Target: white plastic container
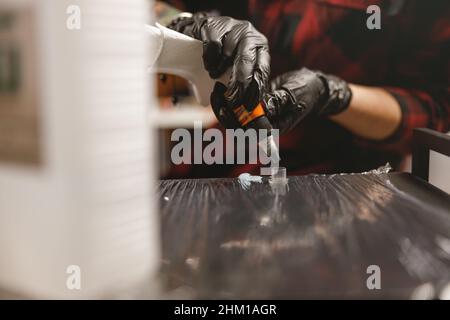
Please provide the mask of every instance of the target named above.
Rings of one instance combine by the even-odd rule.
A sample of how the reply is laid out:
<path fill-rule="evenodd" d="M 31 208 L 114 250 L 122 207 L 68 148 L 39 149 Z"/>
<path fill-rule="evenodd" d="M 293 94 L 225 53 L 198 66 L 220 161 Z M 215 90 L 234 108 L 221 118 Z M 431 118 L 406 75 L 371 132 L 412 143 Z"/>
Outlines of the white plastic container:
<path fill-rule="evenodd" d="M 150 77 L 147 73 L 149 50 L 149 43 L 144 28 L 150 9 L 146 0 L 76 0 L 3 0 L 0 4 L 0 12 L 12 12 L 17 26 L 16 43 L 27 43 L 36 53 L 28 62 L 22 59 L 22 89 L 12 93 L 0 93 L 0 112 L 7 96 L 16 95 L 16 100 L 32 104 L 30 116 L 36 121 L 38 139 L 29 143 L 35 147 L 32 161 L 28 163 L 14 158 L 4 161 L 0 158 L 0 291 L 9 292 L 25 297 L 52 298 L 87 298 L 122 297 L 130 289 L 144 282 L 148 290 L 158 288 L 154 279 L 159 259 L 159 230 L 152 188 L 154 178 L 153 137 L 147 122 L 149 107 L 154 105 Z M 74 4 L 80 9 L 81 29 L 70 29 L 66 23 L 73 13 Z M 2 33 L 0 29 L 0 49 L 2 44 Z"/>

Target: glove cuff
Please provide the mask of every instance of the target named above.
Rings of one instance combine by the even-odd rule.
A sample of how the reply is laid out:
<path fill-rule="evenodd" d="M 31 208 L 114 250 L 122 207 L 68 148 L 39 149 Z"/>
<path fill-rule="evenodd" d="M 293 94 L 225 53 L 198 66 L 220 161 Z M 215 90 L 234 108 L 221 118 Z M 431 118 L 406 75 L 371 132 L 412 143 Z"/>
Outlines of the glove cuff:
<path fill-rule="evenodd" d="M 323 81 L 326 91 L 327 91 L 325 95 L 326 99 L 322 104 L 324 106 L 319 110 L 319 115 L 324 116 L 336 115 L 342 112 L 347 109 L 350 103 L 352 96 L 352 92 L 347 82 L 335 76 L 325 74 L 318 72 L 318 77 Z"/>

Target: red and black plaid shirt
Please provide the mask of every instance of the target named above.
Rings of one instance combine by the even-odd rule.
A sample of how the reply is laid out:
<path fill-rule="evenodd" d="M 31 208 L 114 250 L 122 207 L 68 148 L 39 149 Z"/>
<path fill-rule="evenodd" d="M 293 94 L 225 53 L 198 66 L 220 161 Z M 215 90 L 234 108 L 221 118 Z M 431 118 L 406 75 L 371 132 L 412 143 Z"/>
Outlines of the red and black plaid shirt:
<path fill-rule="evenodd" d="M 373 0 L 249 0 L 247 8 L 243 9 L 245 1 L 223 1 L 215 6 L 213 1 L 190 1 L 186 11 L 218 9 L 222 14 L 250 20 L 269 39 L 272 61 L 272 76 L 305 67 L 336 75 L 351 83 L 385 88 L 395 97 L 402 109 L 401 125 L 393 135 L 383 141 L 376 142 L 356 137 L 348 131 L 327 119 L 306 119 L 293 130 L 280 138 L 281 165 L 287 167 L 289 174 L 350 172 L 368 170 L 389 162 L 395 167 L 410 150 L 413 128 L 426 127 L 445 132 L 450 130 L 450 88 L 449 84 L 450 30 L 450 2 L 446 0 L 395 0 L 391 1 Z M 171 177 L 235 176 L 242 172 L 260 172 L 256 165 L 220 166 L 180 166 L 173 168 Z M 365 26 L 369 14 L 365 11 L 370 4 L 377 4 L 381 9 L 381 30 L 370 30 Z"/>

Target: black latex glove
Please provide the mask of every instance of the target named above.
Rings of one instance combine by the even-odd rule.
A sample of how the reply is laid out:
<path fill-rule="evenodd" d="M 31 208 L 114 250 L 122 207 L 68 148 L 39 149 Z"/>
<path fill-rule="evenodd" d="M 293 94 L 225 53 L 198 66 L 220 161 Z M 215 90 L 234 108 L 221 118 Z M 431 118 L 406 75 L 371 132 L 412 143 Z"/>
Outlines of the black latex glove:
<path fill-rule="evenodd" d="M 297 125 L 304 118 L 309 115 L 326 116 L 338 114 L 346 109 L 350 102 L 352 94 L 348 84 L 343 80 L 337 77 L 310 70 L 304 67 L 300 70 L 286 73 L 274 79 L 271 83 L 271 91 L 263 97 L 263 105 L 267 115 L 274 128 L 280 129 L 280 133 L 287 132 Z"/>
<path fill-rule="evenodd" d="M 225 95 L 226 106 L 222 104 L 221 108 L 232 108 L 244 104 L 248 110 L 252 110 L 261 100 L 263 93 L 265 92 L 270 72 L 270 58 L 267 38 L 256 30 L 250 22 L 238 20 L 229 17 L 221 16 L 217 17 L 209 16 L 203 13 L 197 13 L 189 18 L 185 17 L 173 20 L 168 27 L 204 42 L 203 59 L 205 68 L 213 79 L 220 77 L 228 68 L 232 66 L 232 75 L 226 90 L 220 93 Z M 212 93 L 217 95 L 217 90 Z"/>

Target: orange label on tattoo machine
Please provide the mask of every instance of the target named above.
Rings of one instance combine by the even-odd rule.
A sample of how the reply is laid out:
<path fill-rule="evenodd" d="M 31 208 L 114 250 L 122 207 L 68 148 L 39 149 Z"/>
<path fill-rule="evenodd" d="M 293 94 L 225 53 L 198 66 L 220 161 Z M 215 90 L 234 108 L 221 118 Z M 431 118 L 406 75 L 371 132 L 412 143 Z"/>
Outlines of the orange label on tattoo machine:
<path fill-rule="evenodd" d="M 247 124 L 255 119 L 265 115 L 265 113 L 261 103 L 260 103 L 250 112 L 242 105 L 234 109 L 233 111 L 237 118 L 240 124 L 243 126 L 247 125 Z"/>

